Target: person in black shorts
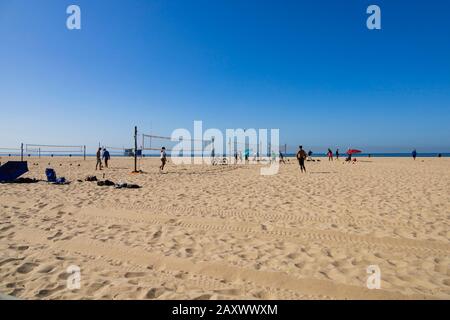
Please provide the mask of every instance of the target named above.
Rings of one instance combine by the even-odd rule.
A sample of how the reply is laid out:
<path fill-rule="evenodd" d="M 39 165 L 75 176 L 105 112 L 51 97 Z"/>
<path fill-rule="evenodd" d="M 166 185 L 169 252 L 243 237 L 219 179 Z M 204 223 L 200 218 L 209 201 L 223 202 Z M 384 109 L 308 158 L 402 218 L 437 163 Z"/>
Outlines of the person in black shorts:
<path fill-rule="evenodd" d="M 96 155 L 96 161 L 97 159 L 96 166 L 96 171 L 99 167 L 99 170 L 102 170 L 102 166 L 101 153 L 101 149 L 102 151 L 101 147 L 99 147 L 97 152 Z"/>
<path fill-rule="evenodd" d="M 160 152 L 160 157 L 161 163 L 160 168 L 159 166 L 161 173 L 164 169 L 165 165 L 167 161 L 166 148 L 164 147 L 163 146 Z"/>
<path fill-rule="evenodd" d="M 306 152 L 304 151 L 302 146 L 299 146 L 299 151 L 298 151 L 296 156 L 299 162 L 301 172 L 303 172 L 303 170 L 306 174 L 305 160 L 307 156 Z"/>

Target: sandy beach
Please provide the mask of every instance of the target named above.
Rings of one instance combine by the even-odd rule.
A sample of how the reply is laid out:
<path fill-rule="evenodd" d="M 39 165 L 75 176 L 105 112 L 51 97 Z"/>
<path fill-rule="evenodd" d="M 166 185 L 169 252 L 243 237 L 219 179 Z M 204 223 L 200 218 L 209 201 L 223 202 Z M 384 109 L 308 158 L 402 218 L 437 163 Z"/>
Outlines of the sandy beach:
<path fill-rule="evenodd" d="M 109 169 L 95 172 L 95 159 L 65 158 L 27 158 L 30 171 L 25 177 L 45 179 L 45 168 L 50 167 L 70 181 L 71 185 L 54 185 L 43 182 L 32 184 L 0 184 L 0 292 L 25 299 L 450 299 L 450 158 L 424 158 L 360 158 L 357 164 L 345 164 L 341 161 L 328 162 L 324 157 L 320 162 L 307 162 L 308 174 L 300 174 L 297 162 L 292 159 L 275 176 L 260 176 L 260 165 L 236 165 L 220 166 L 168 164 L 166 174 L 158 171 L 159 159 L 145 158 L 140 161 L 141 174 L 132 174 L 133 159 L 113 157 Z M 83 181 L 88 174 L 118 182 L 137 183 L 142 189 L 115 189 Z M 79 266 L 81 274 L 81 287 L 77 290 L 67 289 L 67 268 L 72 265 Z M 378 265 L 381 271 L 381 288 L 370 290 L 366 287 L 369 265 Z"/>

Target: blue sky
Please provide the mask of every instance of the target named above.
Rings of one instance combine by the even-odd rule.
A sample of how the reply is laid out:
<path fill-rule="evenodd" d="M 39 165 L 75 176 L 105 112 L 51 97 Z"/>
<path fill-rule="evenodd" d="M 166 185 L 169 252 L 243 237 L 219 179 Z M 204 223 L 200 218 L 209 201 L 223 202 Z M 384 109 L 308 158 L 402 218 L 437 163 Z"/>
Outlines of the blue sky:
<path fill-rule="evenodd" d="M 422 151 L 450 151 L 450 2 L 442 0 L 419 1 L 391 0 L 306 1 L 222 0 L 183 1 L 179 0 L 69 0 L 0 0 L 0 106 L 2 117 L 0 129 L 0 147 L 14 147 L 20 143 L 97 145 L 99 141 L 106 145 L 130 145 L 134 124 L 142 130 L 168 136 L 176 128 L 192 128 L 193 120 L 203 120 L 205 128 L 279 128 L 282 143 L 320 148 L 331 147 L 359 147 L 369 152 L 384 151 L 407 151 L 415 147 Z M 66 7 L 71 4 L 80 5 L 82 12 L 82 31 L 69 31 L 66 27 Z M 382 30 L 371 31 L 366 28 L 366 8 L 371 4 L 380 5 L 382 13 Z"/>

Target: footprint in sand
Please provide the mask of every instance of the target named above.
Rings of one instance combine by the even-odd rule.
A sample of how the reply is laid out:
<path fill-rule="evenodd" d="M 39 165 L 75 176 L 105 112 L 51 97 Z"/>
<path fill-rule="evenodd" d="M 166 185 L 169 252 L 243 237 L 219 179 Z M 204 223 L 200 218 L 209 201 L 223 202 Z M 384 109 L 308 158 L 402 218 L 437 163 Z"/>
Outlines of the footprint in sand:
<path fill-rule="evenodd" d="M 55 267 L 51 265 L 47 265 L 49 266 L 44 266 L 37 271 L 39 273 L 49 273 L 53 270 L 54 270 Z"/>
<path fill-rule="evenodd" d="M 26 274 L 32 271 L 37 265 L 38 264 L 32 263 L 24 263 L 16 270 L 17 272 L 22 274 Z"/>
<path fill-rule="evenodd" d="M 238 296 L 242 294 L 242 291 L 238 289 L 222 289 L 218 290 L 214 290 L 215 293 L 231 296 Z"/>
<path fill-rule="evenodd" d="M 11 262 L 20 261 L 25 259 L 23 258 L 8 258 L 0 261 L 0 266 L 4 266 L 3 265 L 8 263 Z"/>
<path fill-rule="evenodd" d="M 255 298 L 265 300 L 271 300 L 269 299 L 273 298 L 270 294 L 264 291 L 254 291 L 256 292 L 251 292 L 251 293 Z"/>
<path fill-rule="evenodd" d="M 145 273 L 143 272 L 129 272 L 125 273 L 124 277 L 128 279 L 128 278 L 132 278 L 141 277 L 145 276 Z"/>
<path fill-rule="evenodd" d="M 6 231 L 14 227 L 14 225 L 9 225 L 7 226 L 6 226 L 0 229 L 0 232 Z"/>
<path fill-rule="evenodd" d="M 203 294 L 199 296 L 193 298 L 192 300 L 210 300 L 212 296 L 211 294 Z"/>
<path fill-rule="evenodd" d="M 148 291 L 145 297 L 148 299 L 155 299 L 162 295 L 166 290 L 166 289 L 161 287 L 159 288 L 153 288 Z"/>
<path fill-rule="evenodd" d="M 69 278 L 70 274 L 71 273 L 65 272 L 60 272 L 62 273 L 58 274 L 58 279 L 63 280 L 67 280 Z"/>
<path fill-rule="evenodd" d="M 11 293 L 10 291 L 9 295 L 12 296 L 16 297 L 20 295 L 24 290 L 24 288 L 15 288 Z"/>
<path fill-rule="evenodd" d="M 62 233 L 63 232 L 59 231 L 54 235 L 53 236 L 46 238 L 49 240 L 53 240 L 53 239 L 62 235 Z"/>
<path fill-rule="evenodd" d="M 180 279 L 184 279 L 188 278 L 188 274 L 184 272 L 181 272 L 177 274 L 173 277 Z"/>
<path fill-rule="evenodd" d="M 156 232 L 153 234 L 153 239 L 159 239 L 161 237 L 162 233 L 162 231 L 160 230 Z"/>
<path fill-rule="evenodd" d="M 109 284 L 109 281 L 104 281 L 102 282 L 98 282 L 91 285 L 89 287 L 87 291 L 87 294 L 90 296 L 95 294 L 95 293 Z"/>
<path fill-rule="evenodd" d="M 300 255 L 296 253 L 291 253 L 287 255 L 287 258 L 294 260 L 298 258 Z"/>
<path fill-rule="evenodd" d="M 67 287 L 63 285 L 60 285 L 55 288 L 49 289 L 43 289 L 39 291 L 36 295 L 39 298 L 45 298 L 56 292 L 61 290 Z"/>

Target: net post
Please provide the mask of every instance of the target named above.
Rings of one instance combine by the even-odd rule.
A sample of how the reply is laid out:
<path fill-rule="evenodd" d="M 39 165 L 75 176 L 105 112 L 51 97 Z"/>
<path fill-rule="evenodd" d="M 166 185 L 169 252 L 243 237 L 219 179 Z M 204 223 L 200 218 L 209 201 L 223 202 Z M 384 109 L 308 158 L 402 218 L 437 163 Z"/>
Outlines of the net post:
<path fill-rule="evenodd" d="M 262 153 L 262 142 L 260 139 L 258 149 L 258 160 L 261 161 L 261 158 L 265 156 Z"/>
<path fill-rule="evenodd" d="M 86 147 L 84 144 L 83 149 L 83 157 L 85 161 L 86 159 Z"/>
<path fill-rule="evenodd" d="M 137 126 L 135 126 L 134 135 L 135 148 L 134 155 L 134 171 L 136 174 L 137 170 Z"/>
<path fill-rule="evenodd" d="M 41 156 L 41 148 L 39 148 L 38 151 L 38 157 L 40 160 Z"/>
<path fill-rule="evenodd" d="M 142 143 L 141 147 L 142 151 L 141 152 L 141 159 L 143 156 L 143 152 L 145 147 L 145 143 L 144 145 L 145 141 L 144 141 L 145 137 L 143 133 L 142 136 Z"/>
<path fill-rule="evenodd" d="M 23 162 L 23 150 L 24 152 L 23 147 L 23 143 L 21 143 L 21 162 Z"/>
<path fill-rule="evenodd" d="M 228 163 L 231 164 L 231 158 L 232 160 L 231 151 L 231 138 L 229 138 L 228 145 Z"/>
<path fill-rule="evenodd" d="M 214 164 L 215 158 L 215 137 L 212 137 L 212 148 L 210 156 L 211 160 L 211 164 Z"/>

